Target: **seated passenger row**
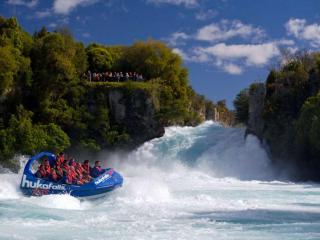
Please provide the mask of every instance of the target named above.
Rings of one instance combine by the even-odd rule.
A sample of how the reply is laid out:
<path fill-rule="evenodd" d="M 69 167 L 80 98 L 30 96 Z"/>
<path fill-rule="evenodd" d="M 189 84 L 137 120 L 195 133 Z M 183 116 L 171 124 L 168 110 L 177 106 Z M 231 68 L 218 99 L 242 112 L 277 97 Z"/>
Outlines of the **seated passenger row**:
<path fill-rule="evenodd" d="M 70 158 L 69 160 L 65 159 L 65 155 L 61 151 L 56 158 L 54 166 L 50 166 L 48 158 L 45 158 L 39 167 L 36 173 L 37 178 L 41 178 L 55 182 L 70 184 L 74 184 L 81 185 L 90 182 L 94 178 L 99 176 L 106 171 L 100 167 L 100 161 L 96 161 L 94 167 L 90 168 L 89 160 L 84 160 L 83 164 L 76 162 L 74 158 Z"/>

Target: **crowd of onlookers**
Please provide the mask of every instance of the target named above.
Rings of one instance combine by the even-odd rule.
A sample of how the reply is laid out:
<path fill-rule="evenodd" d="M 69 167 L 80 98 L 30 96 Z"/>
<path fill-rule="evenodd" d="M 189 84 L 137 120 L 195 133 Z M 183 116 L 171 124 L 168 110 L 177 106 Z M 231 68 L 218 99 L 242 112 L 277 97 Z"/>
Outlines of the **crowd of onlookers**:
<path fill-rule="evenodd" d="M 76 162 L 74 158 L 66 159 L 64 153 L 59 153 L 56 158 L 56 161 L 51 166 L 47 157 L 43 159 L 42 163 L 40 164 L 36 173 L 36 177 L 48 180 L 55 182 L 70 184 L 74 184 L 81 185 L 90 182 L 94 178 L 99 176 L 106 171 L 100 167 L 100 161 L 96 161 L 93 167 L 90 166 L 89 160 L 84 160 L 83 164 Z"/>
<path fill-rule="evenodd" d="M 132 81 L 143 81 L 144 79 L 143 75 L 135 72 L 106 72 L 100 73 L 92 72 L 89 70 L 86 75 L 87 79 L 91 82 L 123 82 L 131 80 Z"/>

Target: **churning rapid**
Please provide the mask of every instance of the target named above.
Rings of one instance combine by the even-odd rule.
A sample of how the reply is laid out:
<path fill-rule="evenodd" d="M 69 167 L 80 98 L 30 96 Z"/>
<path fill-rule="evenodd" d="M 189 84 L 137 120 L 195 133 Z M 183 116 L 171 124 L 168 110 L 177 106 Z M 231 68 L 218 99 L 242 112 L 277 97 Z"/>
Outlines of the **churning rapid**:
<path fill-rule="evenodd" d="M 213 122 L 207 122 L 197 127 L 168 127 L 164 136 L 146 143 L 138 149 L 124 157 L 119 154 L 100 155 L 105 161 L 105 165 L 117 169 L 124 177 L 124 185 L 105 198 L 94 201 L 81 201 L 68 195 L 35 197 L 23 197 L 19 190 L 20 175 L 9 173 L 0 174 L 0 239 L 206 239 L 320 239 L 320 186 L 312 183 L 299 184 L 290 182 L 276 181 L 267 155 L 255 137 L 249 136 L 245 141 L 243 129 L 224 128 Z"/>

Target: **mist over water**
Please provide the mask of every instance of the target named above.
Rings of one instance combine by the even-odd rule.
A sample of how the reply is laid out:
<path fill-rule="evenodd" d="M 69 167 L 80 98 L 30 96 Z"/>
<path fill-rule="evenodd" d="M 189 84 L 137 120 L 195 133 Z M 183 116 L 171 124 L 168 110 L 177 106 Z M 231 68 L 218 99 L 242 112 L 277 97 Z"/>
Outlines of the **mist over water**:
<path fill-rule="evenodd" d="M 101 158 L 106 166 L 113 167 L 125 177 L 123 187 L 111 193 L 108 197 L 94 201 L 81 201 L 68 195 L 35 197 L 28 198 L 22 196 L 19 190 L 21 175 L 9 173 L 0 174 L 0 239 L 151 239 L 320 239 L 320 186 L 316 184 L 307 184 L 287 182 L 277 180 L 267 155 L 257 139 L 251 136 L 244 140 L 244 129 L 224 128 L 214 122 L 207 122 L 197 127 L 168 127 L 164 136 L 148 142 L 129 154 L 101 154 Z"/>

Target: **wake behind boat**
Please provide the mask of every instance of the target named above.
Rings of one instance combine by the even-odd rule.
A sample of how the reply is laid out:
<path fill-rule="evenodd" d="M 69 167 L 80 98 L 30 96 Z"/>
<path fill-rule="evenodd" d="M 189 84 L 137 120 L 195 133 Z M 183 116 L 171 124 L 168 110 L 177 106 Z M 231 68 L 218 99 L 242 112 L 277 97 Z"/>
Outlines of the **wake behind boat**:
<path fill-rule="evenodd" d="M 96 198 L 105 196 L 109 192 L 113 190 L 118 187 L 121 187 L 123 183 L 123 179 L 121 175 L 112 169 L 111 168 L 105 169 L 101 175 L 82 185 L 74 184 L 66 184 L 64 180 L 54 181 L 37 177 L 36 173 L 36 169 L 42 159 L 48 159 L 50 166 L 54 166 L 57 158 L 54 154 L 47 152 L 42 152 L 29 159 L 25 167 L 22 177 L 20 188 L 24 195 L 31 196 L 39 196 L 53 194 L 69 194 L 72 196 L 82 198 Z"/>

